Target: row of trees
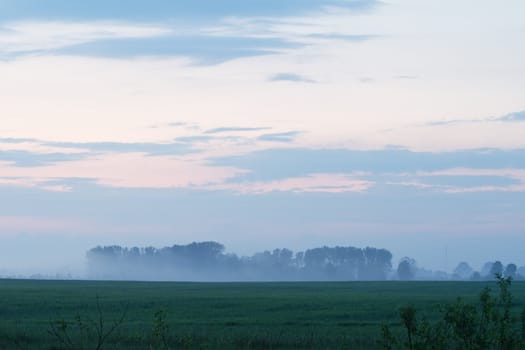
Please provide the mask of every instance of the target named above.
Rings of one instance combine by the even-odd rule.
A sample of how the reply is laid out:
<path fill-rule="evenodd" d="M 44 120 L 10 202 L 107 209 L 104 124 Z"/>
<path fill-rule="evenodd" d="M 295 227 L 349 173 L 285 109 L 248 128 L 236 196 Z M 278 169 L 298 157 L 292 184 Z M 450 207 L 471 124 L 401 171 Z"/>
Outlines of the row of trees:
<path fill-rule="evenodd" d="M 475 271 L 468 263 L 464 262 L 459 263 L 457 267 L 454 269 L 453 278 L 464 280 L 481 280 L 492 279 L 494 275 L 498 275 L 515 280 L 522 280 L 525 276 L 525 268 L 521 267 L 518 269 L 517 264 L 511 263 L 505 265 L 500 261 L 496 261 L 492 262 L 486 262 L 482 267 L 480 271 Z"/>
<path fill-rule="evenodd" d="M 108 246 L 92 248 L 87 254 L 89 278 L 98 279 L 176 280 L 207 281 L 269 281 L 384 280 L 388 279 L 411 280 L 491 280 L 495 274 L 514 279 L 525 279 L 525 267 L 518 268 L 513 262 L 505 265 L 499 261 L 485 263 L 480 270 L 476 271 L 466 262 L 459 263 L 452 274 L 419 268 L 414 259 L 406 257 L 401 259 L 396 269 L 392 269 L 392 255 L 387 249 L 346 247 L 322 247 L 296 252 L 286 248 L 260 252 L 250 256 L 240 256 L 225 252 L 225 247 L 220 243 L 209 241 L 161 248 Z"/>
<path fill-rule="evenodd" d="M 176 245 L 159 249 L 151 247 L 140 248 L 136 247 L 130 248 L 116 246 L 96 247 L 87 252 L 87 256 L 89 277 L 97 279 L 177 280 L 200 281 L 246 281 L 343 280 L 386 280 L 392 268 L 392 255 L 388 250 L 369 247 L 363 249 L 354 247 L 321 247 L 295 253 L 287 248 L 261 252 L 248 257 L 226 253 L 223 245 L 216 242 L 195 242 L 187 245 Z"/>
<path fill-rule="evenodd" d="M 525 267 L 518 268 L 516 264 L 512 263 L 505 265 L 500 261 L 486 262 L 479 271 L 474 270 L 467 262 L 460 262 L 453 271 L 451 275 L 444 273 L 429 271 L 418 267 L 414 259 L 406 257 L 401 259 L 397 267 L 397 276 L 399 280 L 432 279 L 444 279 L 472 281 L 493 280 L 495 275 L 499 275 L 506 278 L 509 277 L 514 280 L 525 280 Z"/>

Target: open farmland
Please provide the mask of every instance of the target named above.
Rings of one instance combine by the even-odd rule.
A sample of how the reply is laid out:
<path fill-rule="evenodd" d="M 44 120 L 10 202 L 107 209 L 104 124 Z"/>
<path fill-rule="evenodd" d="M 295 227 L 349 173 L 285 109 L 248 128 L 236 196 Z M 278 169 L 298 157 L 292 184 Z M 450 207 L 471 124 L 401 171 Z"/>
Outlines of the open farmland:
<path fill-rule="evenodd" d="M 413 305 L 430 319 L 438 317 L 438 305 L 453 301 L 459 296 L 474 302 L 487 283 L 495 290 L 495 284 L 487 282 L 378 282 L 322 283 L 166 283 L 64 281 L 0 280 L 0 345 L 2 349 L 30 349 L 95 348 L 97 324 L 100 320 L 97 304 L 98 298 L 105 330 L 127 310 L 123 323 L 104 341 L 103 348 L 110 349 L 186 348 L 205 349 L 258 349 L 304 348 L 325 349 L 374 349 L 383 322 L 393 324 L 395 330 L 400 330 L 398 307 L 409 304 Z M 521 307 L 525 298 L 525 282 L 511 285 L 516 308 Z M 52 324 L 67 324 L 64 334 L 71 338 L 69 345 L 49 332 Z"/>

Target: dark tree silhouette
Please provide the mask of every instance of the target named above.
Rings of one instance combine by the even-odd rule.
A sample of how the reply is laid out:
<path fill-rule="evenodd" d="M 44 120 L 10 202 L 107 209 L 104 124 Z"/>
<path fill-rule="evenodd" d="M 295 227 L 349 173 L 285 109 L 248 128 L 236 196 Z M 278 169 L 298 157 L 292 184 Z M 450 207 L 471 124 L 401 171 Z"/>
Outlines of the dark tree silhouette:
<path fill-rule="evenodd" d="M 405 281 L 411 280 L 414 278 L 415 274 L 415 262 L 412 258 L 404 257 L 406 258 L 402 258 L 398 265 L 397 272 L 397 274 L 399 279 Z"/>
<path fill-rule="evenodd" d="M 481 276 L 480 272 L 476 271 L 470 276 L 470 280 L 474 281 L 478 281 L 482 280 L 482 276 Z"/>
<path fill-rule="evenodd" d="M 494 278 L 493 277 L 497 274 L 498 275 L 502 275 L 503 273 L 503 263 L 502 265 L 501 261 L 496 261 L 492 266 L 491 270 L 490 271 L 490 277 Z"/>
<path fill-rule="evenodd" d="M 517 275 L 517 266 L 513 263 L 509 263 L 506 267 L 503 274 L 504 274 L 505 277 L 509 277 L 513 279 L 516 279 Z"/>
<path fill-rule="evenodd" d="M 469 279 L 472 275 L 474 272 L 471 266 L 466 262 L 460 262 L 453 272 L 453 277 L 459 279 Z"/>

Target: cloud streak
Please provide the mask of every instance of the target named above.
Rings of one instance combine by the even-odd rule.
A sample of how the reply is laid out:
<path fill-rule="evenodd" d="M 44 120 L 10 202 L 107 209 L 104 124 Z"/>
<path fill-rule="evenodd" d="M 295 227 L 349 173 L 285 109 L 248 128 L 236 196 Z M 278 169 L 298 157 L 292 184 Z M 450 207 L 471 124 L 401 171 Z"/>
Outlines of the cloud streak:
<path fill-rule="evenodd" d="M 15 58 L 20 55 L 37 54 L 120 58 L 127 59 L 139 57 L 160 57 L 173 56 L 190 58 L 189 63 L 199 65 L 212 65 L 239 58 L 272 54 L 279 54 L 310 45 L 314 45 L 333 40 L 341 40 L 357 42 L 368 40 L 375 36 L 335 31 L 318 26 L 313 30 L 308 30 L 309 26 L 291 16 L 290 10 L 312 9 L 308 18 L 327 14 L 327 3 L 356 11 L 360 11 L 374 5 L 376 1 L 333 1 L 303 0 L 310 4 L 291 3 L 283 7 L 286 11 L 269 16 L 262 16 L 258 11 L 267 7 L 251 3 L 242 14 L 228 13 L 220 15 L 221 8 L 215 8 L 215 15 L 212 19 L 208 18 L 206 26 L 199 22 L 166 20 L 160 21 L 158 25 L 152 25 L 150 21 L 132 21 L 133 18 L 92 19 L 88 17 L 78 21 L 15 18 L 8 22 L 0 23 L 0 58 Z M 236 1 L 230 8 L 237 9 L 245 5 Z M 177 6 L 177 11 L 172 13 L 176 15 L 185 12 Z M 202 7 L 192 15 L 202 13 Z M 110 9 L 105 3 L 102 7 Z M 209 2 L 205 7 L 210 8 Z"/>
<path fill-rule="evenodd" d="M 62 22 L 58 21 L 52 22 L 41 21 L 41 22 L 22 21 L 18 22 L 7 23 L 1 26 L 4 30 L 0 32 L 0 55 L 42 52 L 95 41 L 107 39 L 150 38 L 170 34 L 171 30 L 165 27 L 159 26 L 118 23 L 105 22 L 101 21 L 93 22 Z"/>
<path fill-rule="evenodd" d="M 268 127 L 221 127 L 219 128 L 215 128 L 205 131 L 205 134 L 215 134 L 226 133 L 245 132 L 253 132 L 269 130 L 272 128 Z"/>
<path fill-rule="evenodd" d="M 416 152 L 400 149 L 361 151 L 338 149 L 301 149 L 288 147 L 253 151 L 273 143 L 292 143 L 300 132 L 295 131 L 279 133 L 261 134 L 261 128 L 225 128 L 209 129 L 201 134 L 176 138 L 176 143 L 122 143 L 102 142 L 88 143 L 56 142 L 22 139 L 0 139 L 0 186 L 37 188 L 48 191 L 69 192 L 82 185 L 74 181 L 83 180 L 104 187 L 129 188 L 181 188 L 199 190 L 221 190 L 244 194 L 260 194 L 272 192 L 363 192 L 376 184 L 419 188 L 423 190 L 456 193 L 501 191 L 512 192 L 523 191 L 525 180 L 523 150 L 478 150 L 438 153 Z M 228 136 L 223 133 L 240 133 L 245 136 Z M 243 144 L 249 145 L 243 150 Z"/>
<path fill-rule="evenodd" d="M 257 140 L 261 141 L 274 142 L 278 142 L 289 143 L 294 141 L 297 136 L 301 134 L 301 132 L 299 131 L 290 131 L 288 132 L 276 133 L 272 133 L 260 135 L 257 139 Z"/>
<path fill-rule="evenodd" d="M 182 160 L 166 156 L 147 156 L 142 153 L 125 153 L 123 154 L 109 154 L 98 156 L 93 156 L 83 160 L 78 160 L 28 168 L 20 168 L 9 162 L 0 162 L 0 179 L 11 185 L 32 186 L 43 189 L 54 190 L 67 186 L 69 179 L 87 179 L 92 180 L 100 186 L 127 188 L 179 188 L 199 186 L 221 183 L 228 179 L 241 175 L 246 171 L 229 167 L 210 167 L 197 162 Z M 57 182 L 50 186 L 49 182 Z"/>
<path fill-rule="evenodd" d="M 262 182 L 250 182 L 228 183 L 210 186 L 209 189 L 216 190 L 226 190 L 244 194 L 264 194 L 274 192 L 288 192 L 301 193 L 306 192 L 315 193 L 334 193 L 357 192 L 363 192 L 374 186 L 373 182 L 357 178 L 355 174 L 326 174 L 320 173 L 318 174 L 310 174 L 303 177 L 291 178 L 279 180 Z"/>
<path fill-rule="evenodd" d="M 458 119 L 439 121 L 435 121 L 429 122 L 423 125 L 432 126 L 442 126 L 458 124 L 478 123 L 501 122 L 525 122 L 525 111 L 521 111 L 517 112 L 511 113 L 498 117 L 491 117 L 480 119 Z"/>
<path fill-rule="evenodd" d="M 411 174 L 399 174 L 399 176 L 404 177 L 416 178 L 416 180 L 408 181 L 386 182 L 390 185 L 413 187 L 421 189 L 435 190 L 452 194 L 487 192 L 525 192 L 525 169 L 514 169 L 510 168 L 502 169 L 483 169 L 461 168 L 453 168 L 438 171 L 426 172 L 418 172 Z M 471 178 L 471 186 L 459 186 L 443 184 L 429 183 L 425 179 L 435 177 L 448 177 L 452 178 L 461 177 Z M 476 178 L 494 178 L 503 178 L 513 180 L 508 184 L 496 184 L 476 185 Z"/>
<path fill-rule="evenodd" d="M 315 81 L 300 75 L 292 73 L 281 73 L 273 75 L 269 79 L 269 81 L 278 82 L 286 81 L 291 82 L 315 83 Z"/>

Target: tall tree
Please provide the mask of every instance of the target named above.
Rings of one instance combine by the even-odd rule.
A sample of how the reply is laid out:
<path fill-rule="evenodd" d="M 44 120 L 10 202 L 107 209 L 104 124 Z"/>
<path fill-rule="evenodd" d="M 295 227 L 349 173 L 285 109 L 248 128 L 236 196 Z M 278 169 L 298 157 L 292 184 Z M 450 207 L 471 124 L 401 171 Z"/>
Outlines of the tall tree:
<path fill-rule="evenodd" d="M 472 275 L 474 271 L 473 270 L 471 266 L 466 262 L 460 262 L 454 270 L 453 273 L 455 278 L 458 278 L 464 280 L 469 279 Z"/>
<path fill-rule="evenodd" d="M 517 273 L 517 266 L 513 263 L 509 263 L 506 267 L 504 271 L 504 275 L 505 277 L 509 277 L 513 279 L 516 279 Z"/>
<path fill-rule="evenodd" d="M 490 271 L 490 277 L 493 277 L 497 275 L 502 275 L 503 273 L 503 263 L 502 265 L 501 261 L 496 261 L 492 266 L 491 270 Z"/>
<path fill-rule="evenodd" d="M 415 276 L 415 260 L 407 257 L 403 257 L 400 261 L 397 268 L 397 274 L 399 279 L 404 281 L 408 281 L 413 279 Z"/>

